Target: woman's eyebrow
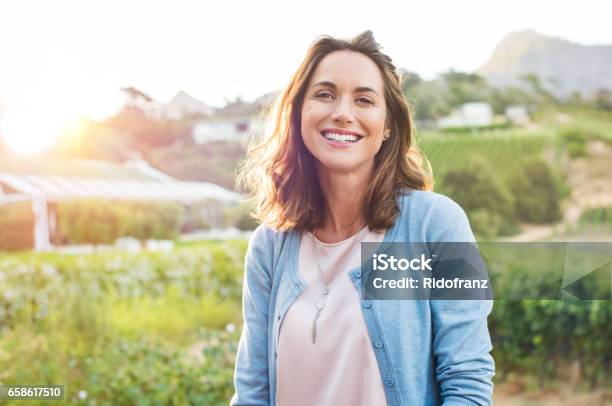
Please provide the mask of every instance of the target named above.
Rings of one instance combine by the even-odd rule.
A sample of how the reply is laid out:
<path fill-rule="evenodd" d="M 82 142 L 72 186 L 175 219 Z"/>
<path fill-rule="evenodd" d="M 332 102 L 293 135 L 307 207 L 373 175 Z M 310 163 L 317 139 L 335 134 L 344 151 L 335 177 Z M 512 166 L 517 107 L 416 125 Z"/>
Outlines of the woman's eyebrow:
<path fill-rule="evenodd" d="M 369 87 L 365 86 L 359 86 L 361 87 L 357 87 L 353 90 L 356 92 L 371 92 L 379 96 L 381 96 L 375 90 Z M 327 81 L 323 81 L 315 84 L 313 87 L 320 86 L 328 87 L 333 89 L 336 90 L 337 86 L 332 82 Z"/>

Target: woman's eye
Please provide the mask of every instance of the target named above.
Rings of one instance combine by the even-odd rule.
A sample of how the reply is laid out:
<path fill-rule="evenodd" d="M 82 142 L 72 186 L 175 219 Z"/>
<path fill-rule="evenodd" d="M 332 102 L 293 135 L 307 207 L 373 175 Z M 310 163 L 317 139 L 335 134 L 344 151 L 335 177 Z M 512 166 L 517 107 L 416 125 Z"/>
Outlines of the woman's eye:
<path fill-rule="evenodd" d="M 332 97 L 333 96 L 329 93 L 325 92 L 322 92 L 315 95 L 315 97 L 319 98 L 328 99 Z"/>
<path fill-rule="evenodd" d="M 356 100 L 360 102 L 372 104 L 372 101 L 366 98 L 359 98 Z"/>

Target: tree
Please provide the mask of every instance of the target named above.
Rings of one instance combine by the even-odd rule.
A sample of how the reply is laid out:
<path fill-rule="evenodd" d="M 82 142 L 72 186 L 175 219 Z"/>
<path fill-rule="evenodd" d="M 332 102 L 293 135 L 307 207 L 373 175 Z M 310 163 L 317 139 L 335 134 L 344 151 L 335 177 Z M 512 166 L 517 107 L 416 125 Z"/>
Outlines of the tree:
<path fill-rule="evenodd" d="M 409 94 L 412 89 L 423 81 L 417 73 L 405 70 L 400 70 L 400 75 L 402 79 L 402 92 L 405 94 Z"/>
<path fill-rule="evenodd" d="M 596 108 L 609 111 L 612 111 L 612 93 L 610 90 L 602 88 L 595 92 L 594 103 Z"/>
<path fill-rule="evenodd" d="M 473 229 L 476 234 L 487 236 L 503 235 L 512 233 L 516 227 L 512 196 L 506 186 L 494 177 L 494 171 L 482 157 L 473 157 L 466 167 L 451 170 L 447 172 L 442 181 L 441 190 L 455 200 L 466 212 L 470 220 Z"/>
<path fill-rule="evenodd" d="M 561 211 L 560 207 L 561 199 L 557 182 L 549 165 L 545 161 L 538 160 L 524 164 L 520 171 L 512 180 L 510 184 L 511 189 L 515 198 L 515 211 L 520 219 L 527 222 L 540 223 L 552 223 L 561 219 Z"/>
<path fill-rule="evenodd" d="M 553 94 L 546 89 L 539 76 L 532 74 L 527 74 L 520 78 L 528 87 L 539 100 L 540 103 L 554 104 L 558 104 L 558 101 Z"/>

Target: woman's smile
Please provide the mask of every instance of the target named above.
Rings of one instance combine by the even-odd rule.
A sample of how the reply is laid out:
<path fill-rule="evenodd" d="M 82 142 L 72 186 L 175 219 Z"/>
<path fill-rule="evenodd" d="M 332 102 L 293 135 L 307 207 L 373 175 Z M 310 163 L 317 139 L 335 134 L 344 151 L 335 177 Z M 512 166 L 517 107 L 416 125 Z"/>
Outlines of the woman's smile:
<path fill-rule="evenodd" d="M 347 148 L 353 146 L 363 139 L 363 136 L 356 132 L 335 128 L 327 128 L 323 130 L 322 129 L 321 134 L 329 143 L 332 147 Z"/>

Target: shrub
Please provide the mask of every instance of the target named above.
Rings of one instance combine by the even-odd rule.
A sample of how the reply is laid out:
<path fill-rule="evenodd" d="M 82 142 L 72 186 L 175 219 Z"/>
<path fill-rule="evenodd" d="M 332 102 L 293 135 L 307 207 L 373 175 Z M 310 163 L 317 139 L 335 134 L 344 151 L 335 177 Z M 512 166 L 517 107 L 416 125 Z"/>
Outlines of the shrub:
<path fill-rule="evenodd" d="M 32 207 L 30 202 L 21 202 L 19 203 L 12 203 L 0 204 L 0 251 L 11 251 L 32 249 L 34 246 L 34 227 L 35 221 Z"/>
<path fill-rule="evenodd" d="M 181 232 L 188 233 L 199 230 L 211 229 L 211 218 L 209 205 L 207 201 L 198 201 L 186 206 L 184 214 L 184 220 L 181 226 Z"/>
<path fill-rule="evenodd" d="M 500 123 L 491 124 L 483 126 L 465 126 L 449 127 L 441 128 L 440 131 L 444 133 L 463 134 L 472 134 L 477 133 L 482 131 L 501 130 L 512 128 L 512 123 L 508 122 Z"/>
<path fill-rule="evenodd" d="M 85 200 L 83 201 L 74 201 L 58 203 L 57 209 L 59 230 L 64 234 L 71 243 L 87 243 L 96 244 L 109 243 L 122 236 L 122 219 L 120 215 L 120 206 L 114 206 L 109 202 L 98 200 Z"/>
<path fill-rule="evenodd" d="M 86 243 L 97 244 L 110 243 L 123 236 L 130 236 L 140 239 L 168 239 L 176 237 L 179 233 L 184 209 L 178 204 L 170 202 L 131 201 L 121 202 L 113 202 L 101 200 L 84 200 L 80 201 L 58 203 L 58 219 L 60 231 L 64 234 L 71 243 Z"/>
<path fill-rule="evenodd" d="M 512 191 L 514 195 L 515 209 L 518 217 L 523 221 L 537 223 L 551 223 L 560 220 L 562 216 L 560 207 L 561 199 L 558 187 L 558 182 L 553 173 L 549 165 L 543 161 L 539 160 L 529 162 L 523 166 L 515 177 L 511 180 L 510 185 Z"/>
<path fill-rule="evenodd" d="M 608 226 L 612 226 L 612 207 L 600 207 L 596 208 L 591 208 L 583 211 L 580 217 L 579 222 L 582 224 L 603 224 Z"/>
<path fill-rule="evenodd" d="M 226 216 L 227 204 L 218 200 L 206 199 L 194 202 L 187 207 L 185 214 L 185 221 L 183 224 L 183 231 L 187 232 L 226 226 Z"/>
<path fill-rule="evenodd" d="M 106 253 L 76 256 L 55 253 L 33 254 L 7 254 L 0 259 L 0 361 L 3 383 L 16 384 L 25 382 L 64 383 L 68 403 L 108 405 L 121 404 L 184 404 L 226 405 L 233 392 L 233 369 L 239 332 L 236 326 L 241 319 L 240 302 L 242 291 L 243 261 L 248 241 L 199 243 L 169 252 L 143 252 L 135 254 Z M 196 342 L 199 354 L 193 352 Z M 226 331 L 216 331 L 225 325 Z"/>
<path fill-rule="evenodd" d="M 516 227 L 512 196 L 504 184 L 493 176 L 494 171 L 481 157 L 475 157 L 463 168 L 449 170 L 442 181 L 441 190 L 455 200 L 466 212 L 471 222 L 472 227 L 475 233 L 484 236 L 502 235 L 512 233 Z"/>
<path fill-rule="evenodd" d="M 241 230 L 254 230 L 258 226 L 258 222 L 253 218 L 250 215 L 251 210 L 249 204 L 243 204 L 228 208 L 227 208 L 225 212 L 225 221 L 226 225 L 235 227 Z"/>
<path fill-rule="evenodd" d="M 469 216 L 472 229 L 478 234 L 483 237 L 493 237 L 499 234 L 503 223 L 502 217 L 498 214 L 487 209 L 482 208 L 471 211 Z"/>
<path fill-rule="evenodd" d="M 251 217 L 249 213 L 244 213 L 238 220 L 235 224 L 235 227 L 241 230 L 252 230 L 256 229 L 259 224 L 253 217 Z"/>
<path fill-rule="evenodd" d="M 573 159 L 575 158 L 584 157 L 588 154 L 586 149 L 588 137 L 584 132 L 579 129 L 571 128 L 573 129 L 567 129 L 561 132 L 560 136 L 567 148 L 569 156 Z"/>

